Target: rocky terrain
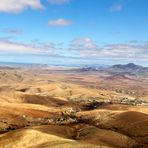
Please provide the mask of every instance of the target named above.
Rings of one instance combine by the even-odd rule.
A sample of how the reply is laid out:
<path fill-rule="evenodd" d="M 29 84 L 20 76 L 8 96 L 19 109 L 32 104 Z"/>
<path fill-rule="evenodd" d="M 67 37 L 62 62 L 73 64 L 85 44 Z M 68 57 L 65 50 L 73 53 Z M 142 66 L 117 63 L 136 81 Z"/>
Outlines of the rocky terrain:
<path fill-rule="evenodd" d="M 89 72 L 85 69 L 81 70 L 77 68 L 54 67 L 50 67 L 46 66 L 20 67 L 0 67 L 0 129 L 0 148 L 39 148 L 46 147 L 61 148 L 59 147 L 73 148 L 77 147 L 84 148 L 104 148 L 109 147 L 118 148 L 148 148 L 148 80 L 148 76 L 144 75 L 134 75 L 116 72 L 112 73 L 104 70 L 89 70 Z M 125 69 L 120 65 L 111 67 L 117 69 Z M 134 67 L 136 70 L 134 65 L 131 64 L 127 66 Z"/>

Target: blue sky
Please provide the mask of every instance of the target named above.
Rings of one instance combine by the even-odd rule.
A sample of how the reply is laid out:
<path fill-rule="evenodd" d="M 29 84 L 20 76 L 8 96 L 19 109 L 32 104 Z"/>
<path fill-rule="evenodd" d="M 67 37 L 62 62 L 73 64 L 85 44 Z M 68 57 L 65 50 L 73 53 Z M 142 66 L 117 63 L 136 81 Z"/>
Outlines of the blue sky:
<path fill-rule="evenodd" d="M 54 64 L 56 65 L 61 64 L 65 65 L 106 64 L 126 63 L 131 62 L 148 66 L 148 0 L 23 0 L 1 0 L 0 7 L 0 61 L 5 62 L 37 63 Z"/>

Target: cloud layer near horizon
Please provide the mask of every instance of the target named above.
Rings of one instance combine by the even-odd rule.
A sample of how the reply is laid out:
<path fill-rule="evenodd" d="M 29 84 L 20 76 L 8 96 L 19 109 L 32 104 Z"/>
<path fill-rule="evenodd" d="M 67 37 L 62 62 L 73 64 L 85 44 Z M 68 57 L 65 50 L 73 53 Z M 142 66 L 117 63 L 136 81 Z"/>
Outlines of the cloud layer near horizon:
<path fill-rule="evenodd" d="M 139 61 L 147 61 L 148 63 L 148 43 L 146 42 L 142 44 L 134 43 L 127 43 L 109 44 L 102 46 L 100 46 L 96 43 L 90 38 L 86 37 L 88 38 L 81 38 L 72 40 L 66 50 L 66 53 L 67 51 L 69 56 L 65 56 L 64 52 L 59 52 L 59 51 L 58 47 L 54 44 L 49 42 L 47 43 L 41 43 L 37 42 L 34 44 L 27 44 L 15 42 L 8 39 L 0 39 L 0 52 L 4 53 L 5 52 L 13 53 L 18 54 L 20 53 L 25 54 L 30 54 L 42 56 L 46 55 L 47 56 L 59 56 L 69 58 L 72 56 L 73 58 L 94 59 L 104 59 L 121 60 L 131 59 Z"/>
<path fill-rule="evenodd" d="M 134 59 L 138 61 L 139 61 L 143 60 L 148 61 L 148 44 L 147 42 L 143 43 L 124 43 L 112 44 L 108 44 L 101 46 L 97 45 L 91 38 L 78 38 L 80 39 L 76 39 L 72 41 L 71 41 L 69 49 L 73 51 L 78 55 L 81 57 L 88 58 L 95 58 L 97 59 L 101 58 L 108 59 Z"/>
<path fill-rule="evenodd" d="M 50 55 L 54 55 L 54 48 L 55 50 L 54 44 L 50 43 L 44 43 L 28 44 L 22 43 L 11 41 L 8 39 L 0 39 L 0 52 L 5 53 L 5 52 L 8 53 L 13 54 L 11 53 L 19 54 L 19 53 L 23 54 L 27 54 L 42 55 L 46 55 L 44 54 Z"/>

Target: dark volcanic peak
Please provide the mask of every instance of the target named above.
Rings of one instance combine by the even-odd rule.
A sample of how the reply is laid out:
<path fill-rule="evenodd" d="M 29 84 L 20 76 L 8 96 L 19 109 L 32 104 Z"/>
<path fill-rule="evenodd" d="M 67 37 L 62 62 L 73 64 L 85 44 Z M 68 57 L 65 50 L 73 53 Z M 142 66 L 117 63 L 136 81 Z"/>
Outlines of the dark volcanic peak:
<path fill-rule="evenodd" d="M 100 68 L 94 67 L 85 67 L 81 69 L 84 71 L 96 71 Z"/>
<path fill-rule="evenodd" d="M 133 63 L 128 63 L 130 64 L 123 65 L 121 64 L 113 65 L 112 68 L 123 69 L 127 69 L 136 70 L 140 69 L 138 70 L 145 68 L 139 65 L 137 65 Z"/>

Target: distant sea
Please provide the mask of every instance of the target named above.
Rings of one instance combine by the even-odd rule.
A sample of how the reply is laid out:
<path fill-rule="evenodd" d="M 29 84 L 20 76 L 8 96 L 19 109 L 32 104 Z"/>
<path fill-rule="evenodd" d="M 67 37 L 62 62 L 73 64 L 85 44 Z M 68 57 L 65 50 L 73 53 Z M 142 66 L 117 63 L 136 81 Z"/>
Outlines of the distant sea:
<path fill-rule="evenodd" d="M 86 64 L 88 65 L 84 64 L 77 65 L 79 64 L 69 64 L 71 65 L 67 64 L 47 64 L 33 63 L 23 63 L 9 62 L 0 62 L 0 66 L 2 66 L 7 67 L 5 66 L 10 67 L 23 67 L 38 66 L 58 66 L 73 67 L 105 67 L 108 65 L 94 64 Z"/>
<path fill-rule="evenodd" d="M 33 65 L 35 64 L 27 63 L 21 63 L 7 62 L 0 62 L 0 66 L 14 66 L 12 67 L 25 66 Z"/>

